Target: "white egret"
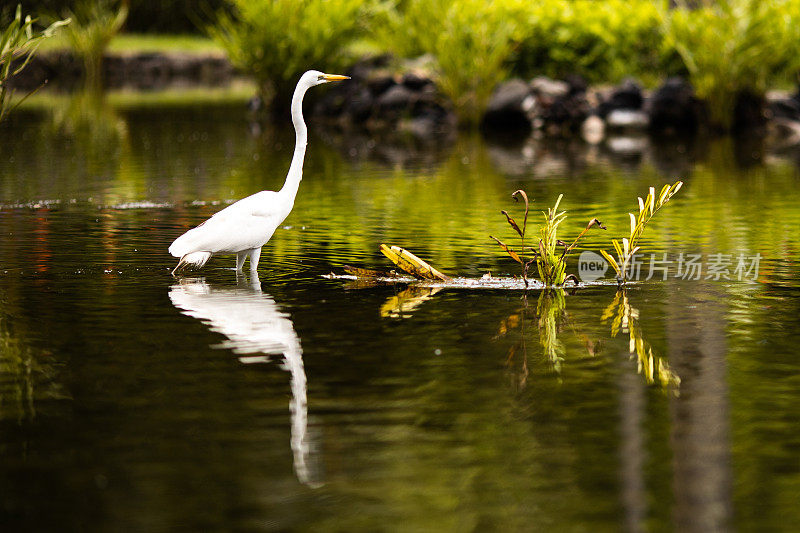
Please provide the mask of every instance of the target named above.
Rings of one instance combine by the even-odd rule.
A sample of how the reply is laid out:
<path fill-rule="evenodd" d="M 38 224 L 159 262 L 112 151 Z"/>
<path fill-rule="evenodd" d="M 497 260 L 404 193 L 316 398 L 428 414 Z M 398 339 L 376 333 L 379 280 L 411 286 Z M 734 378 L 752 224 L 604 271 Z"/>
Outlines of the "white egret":
<path fill-rule="evenodd" d="M 169 246 L 169 253 L 181 259 L 173 271 L 173 275 L 183 267 L 190 266 L 200 269 L 213 255 L 236 254 L 236 271 L 240 272 L 247 257 L 250 257 L 250 271 L 256 272 L 262 247 L 271 237 L 277 228 L 291 212 L 301 179 L 307 142 L 307 130 L 302 111 L 303 98 L 308 88 L 328 82 L 349 79 L 347 76 L 327 74 L 312 70 L 302 75 L 295 89 L 291 104 L 291 116 L 296 134 L 295 150 L 285 182 L 280 191 L 261 191 L 238 201 L 223 209 L 204 222 L 180 236 Z"/>

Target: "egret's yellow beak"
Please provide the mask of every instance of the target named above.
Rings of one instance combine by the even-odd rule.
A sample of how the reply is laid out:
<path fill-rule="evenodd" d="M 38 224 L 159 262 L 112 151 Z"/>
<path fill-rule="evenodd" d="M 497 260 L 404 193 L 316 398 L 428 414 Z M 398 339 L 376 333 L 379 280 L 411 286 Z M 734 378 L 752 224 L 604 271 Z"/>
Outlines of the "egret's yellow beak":
<path fill-rule="evenodd" d="M 348 76 L 332 74 L 323 74 L 323 78 L 327 81 L 338 81 L 350 79 L 350 77 Z"/>

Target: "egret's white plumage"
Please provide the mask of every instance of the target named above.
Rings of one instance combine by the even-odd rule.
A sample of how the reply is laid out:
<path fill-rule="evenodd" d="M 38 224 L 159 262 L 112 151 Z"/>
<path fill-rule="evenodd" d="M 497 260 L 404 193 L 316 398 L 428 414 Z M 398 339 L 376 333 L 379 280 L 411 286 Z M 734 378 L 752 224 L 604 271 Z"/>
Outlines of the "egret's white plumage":
<path fill-rule="evenodd" d="M 201 224 L 176 239 L 169 248 L 169 253 L 181 259 L 172 274 L 185 266 L 200 268 L 214 255 L 237 254 L 236 270 L 240 272 L 246 258 L 250 257 L 250 271 L 256 271 L 262 247 L 272 236 L 275 230 L 291 212 L 301 179 L 307 142 L 307 130 L 302 113 L 302 104 L 305 93 L 311 87 L 331 81 L 349 79 L 345 76 L 327 74 L 311 70 L 301 76 L 294 93 L 291 105 L 291 115 L 296 134 L 295 150 L 285 183 L 280 191 L 262 191 L 240 200 L 223 209 Z"/>

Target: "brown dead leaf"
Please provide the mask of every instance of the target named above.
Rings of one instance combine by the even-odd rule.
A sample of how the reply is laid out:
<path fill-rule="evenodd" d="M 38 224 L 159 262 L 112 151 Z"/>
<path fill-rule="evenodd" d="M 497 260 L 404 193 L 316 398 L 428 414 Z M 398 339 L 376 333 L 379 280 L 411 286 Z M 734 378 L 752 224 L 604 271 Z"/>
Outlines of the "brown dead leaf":
<path fill-rule="evenodd" d="M 512 250 L 504 243 L 495 237 L 490 235 L 490 237 L 498 243 L 504 251 L 505 251 L 517 262 L 521 264 L 523 263 L 521 259 L 517 253 Z"/>

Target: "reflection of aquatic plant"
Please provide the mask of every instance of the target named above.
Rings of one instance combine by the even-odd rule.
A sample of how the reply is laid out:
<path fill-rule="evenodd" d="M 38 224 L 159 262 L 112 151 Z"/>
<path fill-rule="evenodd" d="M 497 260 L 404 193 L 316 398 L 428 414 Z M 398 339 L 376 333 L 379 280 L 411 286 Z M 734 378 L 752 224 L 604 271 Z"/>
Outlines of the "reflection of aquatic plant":
<path fill-rule="evenodd" d="M 28 15 L 23 20 L 21 5 L 18 5 L 13 19 L 7 27 L 0 31 L 0 122 L 10 110 L 6 104 L 11 96 L 11 91 L 8 87 L 8 80 L 22 71 L 27 65 L 44 39 L 51 37 L 59 27 L 69 24 L 69 19 L 54 22 L 44 30 L 40 32 L 33 32 L 33 25 L 36 21 Z M 24 57 L 23 61 L 11 67 L 14 61 Z"/>
<path fill-rule="evenodd" d="M 127 18 L 129 0 L 122 0 L 121 3 L 115 0 L 84 0 L 78 3 L 70 14 L 75 23 L 70 25 L 66 34 L 73 51 L 79 56 L 83 63 L 86 85 L 99 87 L 102 83 L 102 65 L 103 55 L 111 40 L 122 28 Z"/>
<path fill-rule="evenodd" d="M 667 362 L 653 354 L 652 348 L 643 337 L 639 321 L 639 311 L 630 305 L 627 295 L 624 289 L 617 292 L 613 301 L 603 312 L 602 318 L 604 322 L 611 319 L 611 333 L 613 338 L 621 331 L 629 334 L 629 351 L 632 358 L 635 353 L 637 358 L 638 372 L 643 375 L 648 384 L 658 384 L 664 387 L 671 386 L 678 386 L 681 378 L 672 372 Z"/>
<path fill-rule="evenodd" d="M 549 289 L 542 292 L 537 303 L 537 323 L 539 334 L 539 341 L 543 349 L 544 354 L 557 374 L 561 369 L 561 363 L 564 359 L 565 351 L 564 345 L 558 339 L 558 332 L 565 313 L 565 295 L 563 289 Z"/>
<path fill-rule="evenodd" d="M 539 340 L 546 360 L 556 374 L 560 374 L 562 362 L 565 356 L 565 346 L 558 338 L 562 323 L 566 316 L 565 307 L 565 294 L 563 289 L 546 289 L 540 295 L 537 303 L 535 324 L 538 330 Z M 514 383 L 520 390 L 526 387 L 529 370 L 527 364 L 526 327 L 529 318 L 528 313 L 528 302 L 525 298 L 524 306 L 521 310 L 506 317 L 500 324 L 495 339 L 504 337 L 514 330 L 519 329 L 520 340 L 509 348 L 505 366 L 514 374 Z"/>
<path fill-rule="evenodd" d="M 540 229 L 540 238 L 538 246 L 538 250 L 529 248 L 534 253 L 534 259 L 526 262 L 524 258 L 525 247 L 524 245 L 529 205 L 527 194 L 521 190 L 513 192 L 512 197 L 516 200 L 518 195 L 522 196 L 525 202 L 525 216 L 522 230 L 506 211 L 501 211 L 506 217 L 508 222 L 521 238 L 520 253 L 515 252 L 504 243 L 495 237 L 491 236 L 513 259 L 522 265 L 522 274 L 526 289 L 528 285 L 527 278 L 528 268 L 532 262 L 536 261 L 540 279 L 546 286 L 558 286 L 563 285 L 568 277 L 566 273 L 566 258 L 589 229 L 595 226 L 606 229 L 597 218 L 593 218 L 573 242 L 569 245 L 557 238 L 557 227 L 566 219 L 566 211 L 558 212 L 558 207 L 563 196 L 559 195 L 554 207 L 544 213 L 545 223 Z"/>
<path fill-rule="evenodd" d="M 645 200 L 638 196 L 639 208 L 638 216 L 630 212 L 630 234 L 628 238 L 623 238 L 621 243 L 615 239 L 611 239 L 616 252 L 618 260 L 616 260 L 604 250 L 600 250 L 603 256 L 616 272 L 618 283 L 625 284 L 628 273 L 629 262 L 639 249 L 638 242 L 647 224 L 653 217 L 680 189 L 683 184 L 681 180 L 672 185 L 664 185 L 657 198 L 654 187 L 650 187 L 649 194 Z"/>

